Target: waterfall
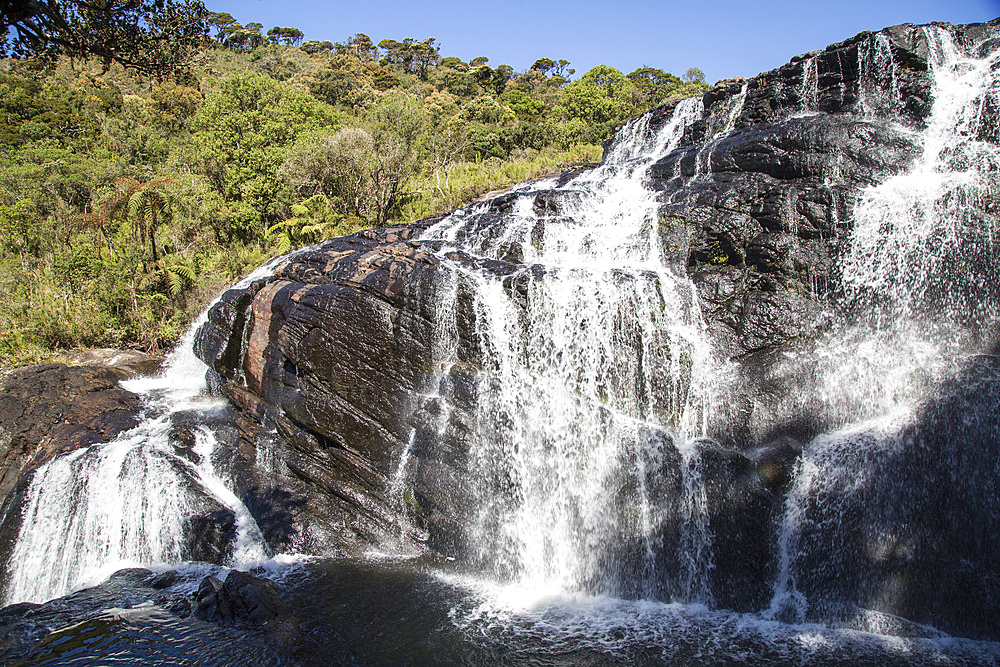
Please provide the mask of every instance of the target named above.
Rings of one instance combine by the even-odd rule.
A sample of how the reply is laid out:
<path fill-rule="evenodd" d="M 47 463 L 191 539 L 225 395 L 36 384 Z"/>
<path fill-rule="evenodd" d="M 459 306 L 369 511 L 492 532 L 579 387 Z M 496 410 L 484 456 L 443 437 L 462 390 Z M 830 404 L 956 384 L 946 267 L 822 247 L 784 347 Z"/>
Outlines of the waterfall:
<path fill-rule="evenodd" d="M 469 418 L 469 503 L 474 508 L 464 528 L 473 560 L 494 579 L 531 592 L 531 596 L 580 592 L 712 604 L 713 539 L 706 499 L 705 429 L 718 406 L 741 391 L 725 382 L 728 351 L 712 348 L 693 285 L 660 249 L 658 200 L 645 175 L 651 165 L 679 147 L 686 128 L 697 121 L 705 136 L 683 188 L 713 184 L 712 155 L 734 130 L 748 93 L 747 84 L 706 116 L 697 99 L 681 102 L 666 123 L 651 113 L 623 127 L 599 168 L 564 183 L 554 180 L 522 185 L 498 202 L 487 201 L 446 218 L 423 236 L 445 242 L 440 257 L 457 278 L 464 302 L 452 294 L 439 307 L 452 306 L 473 332 L 475 403 Z M 798 463 L 775 531 L 772 617 L 797 621 L 835 618 L 848 604 L 907 609 L 904 563 L 921 563 L 934 551 L 921 520 L 894 506 L 894 497 L 914 497 L 913 507 L 940 512 L 934 489 L 917 500 L 918 467 L 928 462 L 905 463 L 905 474 L 890 471 L 933 443 L 944 442 L 946 428 L 931 437 L 929 424 L 946 414 L 978 409 L 946 383 L 970 370 L 970 362 L 994 332 L 983 329 L 998 307 L 994 202 L 1000 153 L 990 138 L 987 112 L 1000 101 L 996 53 L 980 59 L 964 52 L 940 26 L 923 30 L 933 72 L 933 108 L 923 131 L 894 122 L 906 96 L 889 34 L 876 34 L 858 46 L 857 110 L 861 119 L 887 124 L 888 129 L 922 145 L 921 156 L 904 172 L 860 193 L 852 215 L 852 231 L 839 262 L 843 311 L 810 351 L 774 363 L 798 369 L 799 395 L 780 398 L 790 415 L 806 403 L 818 406 L 831 430 L 807 445 Z M 803 58 L 793 118 L 818 114 L 817 55 Z M 934 475 L 955 478 L 968 455 L 940 446 L 941 468 Z M 489 259 L 523 264 L 511 274 L 482 269 Z M 482 263 L 449 260 L 448 248 L 457 246 Z M 440 375 L 437 399 L 448 402 L 450 373 Z M 993 396 L 994 384 L 975 369 L 982 396 Z M 958 481 L 955 487 L 970 495 L 978 481 Z"/>
<path fill-rule="evenodd" d="M 97 584 L 119 568 L 139 566 L 147 567 L 173 565 L 197 556 L 192 550 L 193 534 L 205 519 L 223 516 L 222 530 L 227 529 L 225 515 L 232 512 L 234 536 L 226 561 L 229 566 L 246 568 L 268 559 L 268 550 L 249 511 L 226 485 L 225 474 L 216 463 L 224 458 L 212 430 L 203 423 L 226 402 L 206 395 L 205 366 L 193 353 L 194 332 L 207 320 L 207 309 L 188 331 L 159 374 L 126 381 L 123 386 L 143 397 L 142 423 L 112 441 L 63 454 L 37 468 L 25 492 L 18 536 L 8 561 L 5 603 L 46 601 L 85 586 Z M 187 416 L 194 425 L 194 445 L 189 452 L 179 451 L 171 437 L 175 418 Z M 244 278 L 237 287 L 271 274 L 273 261 Z"/>
<path fill-rule="evenodd" d="M 472 300 L 465 317 L 472 320 L 482 361 L 475 378 L 476 394 L 469 468 L 475 511 L 466 530 L 478 563 L 498 578 L 537 592 L 588 591 L 710 602 L 711 535 L 707 529 L 698 445 L 713 399 L 712 379 L 724 375 L 707 342 L 696 296 L 682 269 L 671 265 L 661 249 L 656 196 L 644 182 L 649 165 L 678 146 L 686 125 L 701 116 L 701 100 L 682 100 L 668 123 L 651 129 L 649 115 L 633 121 L 619 133 L 602 166 L 561 186 L 553 180 L 521 186 L 509 214 L 491 226 L 489 203 L 452 216 L 427 231 L 424 238 L 449 240 L 484 258 L 520 257 L 524 268 L 506 280 L 453 261 L 448 265 Z M 728 113 L 719 133 L 730 130 L 734 113 Z M 662 568 L 664 558 L 678 558 L 677 567 Z M 677 539 L 685 545 L 679 554 L 671 550 Z M 636 583 L 634 569 L 646 574 Z"/>
<path fill-rule="evenodd" d="M 935 101 L 921 138 L 922 152 L 908 170 L 862 192 L 854 211 L 854 228 L 841 266 L 849 313 L 844 327 L 833 334 L 820 352 L 830 363 L 822 369 L 821 385 L 844 427 L 816 438 L 806 447 L 787 501 L 779 538 L 780 569 L 770 613 L 786 619 L 825 618 L 848 603 L 863 600 L 876 609 L 882 603 L 905 610 L 912 586 L 904 582 L 960 553 L 998 514 L 993 474 L 1000 464 L 994 419 L 999 374 L 986 346 L 996 343 L 993 321 L 1000 305 L 996 218 L 990 207 L 996 200 L 996 175 L 1000 169 L 1000 147 L 986 139 L 994 119 L 984 113 L 1000 99 L 999 50 L 980 58 L 964 53 L 944 27 L 924 28 L 931 55 Z M 941 581 L 964 581 L 976 567 L 968 561 L 927 577 Z M 877 41 L 868 57 L 875 62 L 891 57 L 887 46 Z M 918 595 L 933 597 L 934 584 Z"/>
<path fill-rule="evenodd" d="M 338 241 L 281 275 L 297 288 L 288 302 L 272 301 L 266 335 L 275 337 L 276 375 L 255 389 L 262 404 L 285 411 L 277 428 L 310 438 L 340 415 L 341 401 L 309 401 L 307 378 L 322 386 L 333 364 L 307 368 L 314 347 L 290 344 L 295 301 L 316 287 L 379 300 L 387 342 L 417 352 L 413 379 L 377 420 L 380 435 L 326 433 L 316 449 L 342 449 L 364 464 L 373 515 L 404 517 L 380 549 L 395 555 L 421 541 L 458 560 L 510 601 L 582 600 L 600 611 L 624 601 L 659 618 L 680 609 L 730 626 L 815 622 L 852 631 L 884 627 L 933 634 L 888 620 L 889 614 L 992 641 L 1000 582 L 992 556 L 1000 550 L 1000 440 L 1000 366 L 994 321 L 1000 305 L 997 211 L 999 162 L 996 110 L 1000 107 L 1000 52 L 972 54 L 950 28 L 931 26 L 862 36 L 757 79 L 641 116 L 622 127 L 599 166 L 585 173 L 530 182 L 446 216 L 414 239 L 393 227 Z M 227 453 L 211 424 L 222 403 L 205 395 L 205 366 L 193 356 L 192 339 L 202 316 L 159 375 L 126 384 L 143 396 L 143 422 L 114 441 L 58 456 L 37 469 L 24 491 L 22 526 L 8 566 L 6 601 L 44 600 L 72 590 L 125 565 L 167 565 L 194 558 L 190 537 L 199 526 L 231 533 L 225 563 L 246 568 L 269 557 L 260 529 L 228 484 Z M 387 247 L 400 253 L 385 263 L 393 284 L 384 292 L 375 269 L 344 277 L 336 272 L 363 252 L 373 259 Z M 747 319 L 766 319 L 787 305 L 793 324 L 765 322 L 794 340 L 739 330 Z M 857 178 L 839 170 L 840 164 L 868 169 L 868 140 L 895 153 Z M 929 54 L 932 107 L 923 113 L 923 76 L 918 51 Z M 737 252 L 701 260 L 698 252 L 725 237 Z M 799 308 L 818 310 L 816 329 L 797 330 Z M 257 463 L 276 478 L 282 462 L 265 450 Z M 575 619 L 556 610 L 539 624 L 573 626 Z M 883 178 L 912 147 L 916 158 L 903 172 Z M 294 408 L 310 405 L 309 424 L 292 421 Z M 245 348 L 231 375 L 218 374 L 238 386 Z M 774 296 L 776 305 L 753 309 L 750 299 Z M 178 424 L 187 429 L 187 446 L 176 447 Z M 414 314 L 422 328 L 393 327 Z M 268 276 L 272 262 L 241 283 Z M 238 357 L 233 343 L 220 366 Z"/>

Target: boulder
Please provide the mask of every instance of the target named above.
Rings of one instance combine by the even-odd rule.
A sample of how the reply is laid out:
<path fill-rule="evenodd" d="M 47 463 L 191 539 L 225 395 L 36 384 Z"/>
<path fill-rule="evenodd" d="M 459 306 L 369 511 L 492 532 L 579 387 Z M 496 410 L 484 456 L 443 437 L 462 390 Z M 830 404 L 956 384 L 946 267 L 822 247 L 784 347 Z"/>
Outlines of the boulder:
<path fill-rule="evenodd" d="M 289 610 L 282 599 L 274 582 L 240 571 L 234 570 L 229 572 L 224 582 L 213 576 L 207 576 L 201 582 L 197 591 L 195 616 L 203 620 L 224 623 L 235 623 L 262 626 L 272 624 L 289 616 Z"/>

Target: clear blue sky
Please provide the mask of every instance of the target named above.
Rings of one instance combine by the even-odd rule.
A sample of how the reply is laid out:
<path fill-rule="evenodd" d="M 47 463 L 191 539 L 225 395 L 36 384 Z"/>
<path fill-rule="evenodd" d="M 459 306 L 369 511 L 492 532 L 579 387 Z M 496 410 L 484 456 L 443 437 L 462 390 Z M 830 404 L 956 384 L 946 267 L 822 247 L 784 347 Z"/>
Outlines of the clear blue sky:
<path fill-rule="evenodd" d="M 425 0 L 356 0 L 337 2 L 318 0 L 204 0 L 211 11 L 231 13 L 240 23 L 260 22 L 266 30 L 276 25 L 301 29 L 308 39 L 342 41 L 358 32 L 368 34 L 376 43 L 385 38 L 397 39 L 437 37 L 443 55 L 469 60 L 478 56 L 488 56 L 492 67 L 505 62 L 521 72 L 541 57 L 570 60 L 578 75 L 599 63 L 616 67 L 626 73 L 645 65 L 681 75 L 690 67 L 701 67 L 710 83 L 729 76 L 749 76 L 780 66 L 795 55 L 846 39 L 864 30 L 876 30 L 903 22 L 920 23 L 935 21 L 966 23 L 1000 18 L 1000 0 L 853 0 L 750 2 L 743 0 L 690 0 L 686 2 L 618 0 L 513 0 L 509 2 Z"/>

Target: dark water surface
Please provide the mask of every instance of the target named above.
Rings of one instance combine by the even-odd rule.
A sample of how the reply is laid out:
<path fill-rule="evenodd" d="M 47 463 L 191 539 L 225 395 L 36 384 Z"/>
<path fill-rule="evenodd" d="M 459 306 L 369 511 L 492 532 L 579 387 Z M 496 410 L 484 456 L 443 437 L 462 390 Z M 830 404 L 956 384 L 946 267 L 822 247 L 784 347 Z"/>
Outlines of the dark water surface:
<path fill-rule="evenodd" d="M 843 627 L 785 624 L 752 615 L 711 610 L 699 605 L 667 604 L 582 596 L 530 599 L 533 593 L 487 585 L 458 573 L 447 573 L 427 563 L 382 559 L 365 561 L 319 560 L 284 567 L 276 576 L 294 617 L 272 628 L 227 627 L 179 615 L 138 596 L 106 608 L 87 591 L 45 605 L 50 633 L 34 628 L 34 637 L 21 636 L 23 650 L 12 644 L 10 614 L 0 623 L 8 634 L 0 644 L 7 665 L 285 665 L 368 664 L 531 665 L 719 665 L 742 664 L 859 665 L 1000 665 L 1000 644 L 955 638 L 889 617 L 862 614 Z M 192 572 L 173 592 L 189 591 L 203 573 Z M 59 619 L 75 610 L 75 621 L 59 626 Z M 896 635 L 864 631 L 889 627 Z"/>

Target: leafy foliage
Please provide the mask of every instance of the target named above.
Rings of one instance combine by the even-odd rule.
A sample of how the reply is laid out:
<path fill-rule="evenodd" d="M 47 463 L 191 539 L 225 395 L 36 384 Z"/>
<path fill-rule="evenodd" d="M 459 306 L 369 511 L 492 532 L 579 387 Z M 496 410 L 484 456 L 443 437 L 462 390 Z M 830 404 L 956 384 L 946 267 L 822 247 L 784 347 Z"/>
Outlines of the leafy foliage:
<path fill-rule="evenodd" d="M 680 77 L 647 66 L 627 75 L 603 64 L 570 82 L 575 73 L 566 59 L 540 58 L 524 73 L 481 56 L 468 62 L 443 54 L 435 38 L 379 41 L 359 33 L 341 42 L 309 40 L 297 28 L 242 24 L 229 14 L 205 12 L 196 0 L 110 0 L 100 3 L 35 0 L 28 5 L 0 1 L 0 12 L 9 29 L 3 48 L 18 57 L 0 63 L 0 364 L 27 362 L 72 346 L 132 346 L 155 350 L 174 343 L 186 324 L 218 291 L 274 254 L 374 225 L 411 220 L 460 206 L 491 190 L 601 158 L 601 144 L 624 121 L 660 103 L 708 89 L 695 67 Z M 30 42 L 30 33 L 47 20 L 65 22 L 72 34 L 61 42 Z M 89 52 L 70 38 L 92 28 L 94 46 Z M 118 59 L 100 51 L 113 43 L 124 54 Z M 182 39 L 160 45 L 160 37 L 179 31 Z M 136 25 L 104 39 L 129 20 Z"/>
<path fill-rule="evenodd" d="M 181 65 L 189 63 L 191 54 L 206 32 L 206 12 L 200 0 L 31 0 L 27 2 L 0 2 L 0 56 L 13 55 L 17 57 L 40 55 L 50 59 L 62 54 L 75 58 L 97 57 L 101 60 L 106 71 L 113 61 L 153 75 L 168 74 Z"/>

